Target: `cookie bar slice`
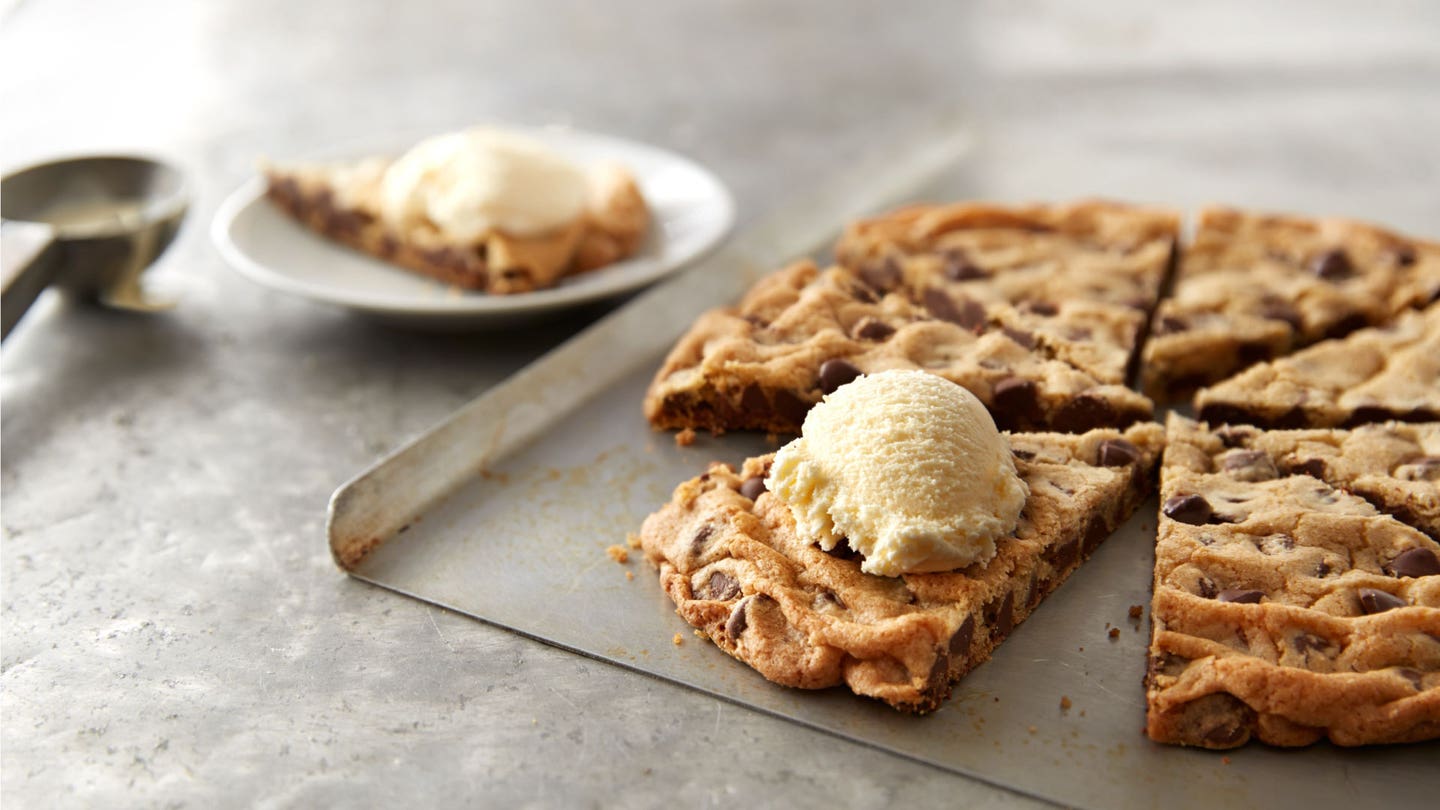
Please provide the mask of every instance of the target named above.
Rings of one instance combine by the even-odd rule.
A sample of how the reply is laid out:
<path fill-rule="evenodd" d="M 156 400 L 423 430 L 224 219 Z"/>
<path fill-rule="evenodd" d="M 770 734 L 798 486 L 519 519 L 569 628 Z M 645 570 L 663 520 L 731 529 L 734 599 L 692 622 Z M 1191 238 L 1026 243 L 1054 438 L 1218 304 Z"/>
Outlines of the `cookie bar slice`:
<path fill-rule="evenodd" d="M 659 569 L 660 582 L 686 621 L 703 631 L 717 646 L 781 685 L 813 689 L 845 684 L 857 694 L 877 698 L 902 711 L 922 713 L 935 709 L 949 694 L 952 683 L 990 656 L 997 645 L 1122 522 L 1153 487 L 1152 473 L 1161 451 L 1164 433 L 1157 423 L 1144 423 L 1122 432 L 1107 428 L 1080 434 L 1009 434 L 1017 469 L 1031 491 L 1014 535 L 999 540 L 995 559 L 954 572 L 883 577 L 862 573 L 859 556 L 847 551 L 827 552 L 798 538 L 791 510 L 763 485 L 773 455 L 750 458 L 739 471 L 717 462 L 705 474 L 679 485 L 670 502 L 644 522 L 640 537 L 646 559 Z"/>
<path fill-rule="evenodd" d="M 643 241 L 650 220 L 647 206 L 632 178 L 623 170 L 608 166 L 593 179 L 592 197 L 584 215 L 560 229 L 542 235 L 521 237 L 493 231 L 477 243 L 456 243 L 435 229 L 422 227 L 398 228 L 387 223 L 380 214 L 380 183 L 390 160 L 374 158 L 347 164 L 266 165 L 267 197 L 281 210 L 320 235 L 383 260 L 453 286 L 495 294 L 514 294 L 554 286 L 565 274 L 595 269 L 633 254 Z"/>
<path fill-rule="evenodd" d="M 1021 328 L 1019 310 L 1004 304 L 917 304 L 900 291 L 880 292 L 851 271 L 837 267 L 822 270 L 804 261 L 760 280 L 735 308 L 714 310 L 702 316 L 670 352 L 649 388 L 644 405 L 646 416 L 656 428 L 692 428 L 719 431 L 748 429 L 797 434 L 807 411 L 825 395 L 862 373 L 921 368 L 966 387 L 986 405 L 1000 429 L 1081 432 L 1100 426 L 1122 427 L 1151 417 L 1154 407 L 1148 399 L 1123 385 L 1110 383 L 1046 350 L 1034 333 Z"/>
<path fill-rule="evenodd" d="M 1440 305 L 1433 305 L 1422 313 L 1406 313 L 1386 326 L 1358 331 L 1343 339 L 1325 341 L 1281 359 L 1260 364 L 1200 392 L 1195 397 L 1195 412 L 1200 419 L 1213 423 L 1249 424 L 1275 428 L 1352 426 L 1377 421 L 1396 420 L 1414 422 L 1440 421 Z"/>
<path fill-rule="evenodd" d="M 1213 208 L 1202 212 L 1194 241 L 1181 254 L 1172 297 L 1160 302 L 1143 355 L 1143 391 L 1160 401 L 1184 398 L 1198 388 L 1219 381 L 1255 363 L 1278 357 L 1322 340 L 1341 337 L 1363 327 L 1383 324 L 1407 309 L 1426 306 L 1440 297 L 1440 243 L 1418 240 L 1350 220 L 1268 215 Z"/>
<path fill-rule="evenodd" d="M 1003 305 L 1014 307 L 1005 326 L 1027 332 L 1043 351 L 1068 362 L 1106 383 L 1123 383 L 1138 350 L 1150 315 L 1172 263 L 1180 219 L 1174 212 L 1098 201 L 1058 205 L 1001 206 L 979 203 L 913 206 L 849 225 L 836 246 L 837 260 L 880 291 L 903 290 L 911 300 L 962 309 L 974 302 L 987 308 Z"/>
<path fill-rule="evenodd" d="M 1155 563 L 1151 650 L 1147 678 L 1147 733 L 1155 741 L 1219 749 L 1239 746 L 1251 739 L 1282 746 L 1302 746 L 1325 738 L 1344 746 L 1440 738 L 1440 485 L 1440 424 L 1380 424 L 1354 430 L 1262 431 L 1251 428 L 1211 428 L 1171 414 L 1162 473 L 1162 503 Z"/>

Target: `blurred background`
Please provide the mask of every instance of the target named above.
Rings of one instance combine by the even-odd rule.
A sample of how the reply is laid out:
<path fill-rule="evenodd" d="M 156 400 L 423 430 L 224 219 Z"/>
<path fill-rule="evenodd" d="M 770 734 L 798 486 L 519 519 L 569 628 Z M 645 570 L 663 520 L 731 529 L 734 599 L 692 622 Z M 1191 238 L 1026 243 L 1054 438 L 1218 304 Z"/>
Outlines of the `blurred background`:
<path fill-rule="evenodd" d="M 182 305 L 166 317 L 138 318 L 46 298 L 3 347 L 3 399 L 3 762 L 0 789 L 20 806 L 91 803 L 119 794 L 138 804 L 260 804 L 488 800 L 496 804 L 577 804 L 618 791 L 639 806 L 684 793 L 701 805 L 744 800 L 875 807 L 967 797 L 970 806 L 1022 807 L 1028 800 L 586 660 L 345 580 L 330 562 L 323 543 L 324 500 L 339 483 L 573 333 L 601 311 L 503 333 L 444 335 L 403 332 L 252 285 L 226 269 L 205 233 L 221 198 L 251 175 L 260 156 L 287 157 L 375 133 L 444 131 L 478 123 L 566 124 L 665 146 L 713 168 L 735 192 L 742 228 L 859 161 L 885 155 L 943 121 L 968 128 L 976 146 L 945 181 L 947 195 L 1008 200 L 1102 196 L 1183 206 L 1212 202 L 1366 218 L 1440 238 L 1440 4 L 1423 0 L 1079 4 L 1050 0 L 971 2 L 653 2 L 285 0 L 22 0 L 5 5 L 0 40 L 0 169 L 74 152 L 134 150 L 170 157 L 189 170 L 196 190 L 189 220 L 159 269 L 185 279 Z"/>

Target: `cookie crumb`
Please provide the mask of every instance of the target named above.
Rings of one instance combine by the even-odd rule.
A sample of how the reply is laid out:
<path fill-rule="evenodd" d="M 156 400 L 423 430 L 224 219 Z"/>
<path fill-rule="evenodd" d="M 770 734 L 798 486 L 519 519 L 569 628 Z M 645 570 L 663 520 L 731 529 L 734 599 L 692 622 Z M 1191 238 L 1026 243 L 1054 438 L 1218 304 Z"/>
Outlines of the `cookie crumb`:
<path fill-rule="evenodd" d="M 707 640 L 708 638 L 702 631 L 698 629 L 691 630 L 695 636 L 703 640 Z"/>
<path fill-rule="evenodd" d="M 1231 758 L 1228 756 L 1223 756 L 1221 759 L 1222 764 L 1227 765 L 1231 764 Z"/>
<path fill-rule="evenodd" d="M 689 447 L 695 443 L 697 436 L 693 428 L 687 427 L 675 434 L 674 439 L 676 446 L 681 447 Z"/>
<path fill-rule="evenodd" d="M 1028 733 L 1032 735 L 1036 734 L 1038 731 L 1037 727 L 1033 725 L 1028 727 Z"/>
<path fill-rule="evenodd" d="M 1081 711 L 1080 709 L 1079 716 L 1081 717 L 1085 717 L 1086 715 L 1086 711 L 1082 709 Z"/>
<path fill-rule="evenodd" d="M 1143 605 L 1136 604 L 1129 606 L 1128 613 L 1129 618 L 1136 620 L 1141 619 L 1143 612 Z"/>
<path fill-rule="evenodd" d="M 634 549 L 641 549 L 641 540 L 638 534 L 631 532 L 633 533 L 627 533 L 626 538 L 626 543 L 629 548 Z"/>
<path fill-rule="evenodd" d="M 629 560 L 629 554 L 625 547 L 617 544 L 606 547 L 606 554 L 615 562 L 619 564 L 626 564 Z"/>
<path fill-rule="evenodd" d="M 626 570 L 625 574 L 627 581 L 634 581 L 634 575 L 632 571 Z"/>
<path fill-rule="evenodd" d="M 1060 707 L 1062 711 L 1067 711 L 1072 708 L 1073 703 L 1068 696 L 1062 696 L 1060 702 Z"/>
<path fill-rule="evenodd" d="M 672 641 L 673 644 L 678 647 L 683 645 L 684 641 L 683 637 L 681 633 L 678 632 L 674 634 Z"/>
<path fill-rule="evenodd" d="M 1108 632 L 1108 637 L 1112 640 L 1118 639 L 1120 633 L 1120 629 L 1112 627 Z"/>

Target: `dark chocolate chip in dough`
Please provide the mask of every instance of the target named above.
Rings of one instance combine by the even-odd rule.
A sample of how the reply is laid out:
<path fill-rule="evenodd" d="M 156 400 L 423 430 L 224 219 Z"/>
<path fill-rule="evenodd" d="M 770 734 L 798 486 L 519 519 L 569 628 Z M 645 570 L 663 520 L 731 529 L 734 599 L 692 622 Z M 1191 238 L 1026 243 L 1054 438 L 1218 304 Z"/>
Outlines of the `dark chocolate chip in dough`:
<path fill-rule="evenodd" d="M 946 252 L 943 257 L 943 272 L 946 278 L 955 281 L 964 281 L 988 278 L 990 274 L 971 260 L 962 250 L 953 249 Z"/>
<path fill-rule="evenodd" d="M 1006 327 L 1002 329 L 1004 334 L 1016 343 L 1027 350 L 1034 349 L 1036 342 L 1034 334 L 1027 331 Z"/>
<path fill-rule="evenodd" d="M 1190 326 L 1189 322 L 1182 317 L 1170 315 L 1161 316 L 1155 326 L 1155 335 L 1160 336 L 1182 332 L 1188 330 Z"/>
<path fill-rule="evenodd" d="M 1411 682 L 1414 687 L 1417 691 L 1422 689 L 1422 682 L 1423 674 L 1418 670 L 1406 667 L 1401 667 L 1396 670 L 1397 674 Z"/>
<path fill-rule="evenodd" d="M 856 335 L 859 339 L 871 341 L 882 341 L 892 335 L 896 330 L 888 324 L 882 321 L 874 319 L 865 319 L 856 330 Z"/>
<path fill-rule="evenodd" d="M 1260 603 L 1264 595 L 1262 591 L 1251 589 L 1227 589 L 1219 591 L 1216 597 L 1219 602 L 1254 604 Z"/>
<path fill-rule="evenodd" d="M 1101 442 L 1098 447 L 1097 458 L 1099 466 L 1111 467 L 1122 466 L 1127 466 L 1136 462 L 1140 456 L 1139 449 L 1132 443 L 1123 439 L 1108 439 Z"/>
<path fill-rule="evenodd" d="M 741 485 L 739 490 L 742 495 L 752 500 L 757 500 L 760 495 L 767 491 L 764 477 L 760 476 L 754 476 L 745 480 Z"/>
<path fill-rule="evenodd" d="M 738 640 L 748 625 L 747 609 L 755 597 L 744 598 L 734 606 L 725 626 L 725 633 L 733 640 Z"/>
<path fill-rule="evenodd" d="M 1216 435 L 1226 448 L 1233 448 L 1243 446 L 1248 440 L 1254 436 L 1254 432 L 1246 428 L 1231 427 L 1227 426 L 1216 432 Z"/>
<path fill-rule="evenodd" d="M 832 393 L 842 386 L 858 378 L 862 374 L 861 370 L 845 359 L 833 358 L 825 361 L 820 367 L 818 375 L 820 388 L 823 393 L 828 394 Z"/>
<path fill-rule="evenodd" d="M 692 550 L 698 553 L 707 543 L 714 533 L 714 528 L 708 524 L 704 524 L 697 529 L 691 541 Z"/>
<path fill-rule="evenodd" d="M 1037 384 L 1033 381 L 1014 377 L 1008 377 L 997 382 L 993 389 L 993 408 L 1002 417 L 1000 421 L 1008 425 L 1025 426 L 1038 422 L 1041 417 L 1040 398 Z"/>
<path fill-rule="evenodd" d="M 1215 583 L 1207 577 L 1202 576 L 1197 581 L 1197 588 L 1201 596 L 1205 598 L 1215 598 L 1218 592 Z"/>
<path fill-rule="evenodd" d="M 710 600 L 728 601 L 737 597 L 741 594 L 741 588 L 738 582 L 731 576 L 721 571 L 714 571 L 708 579 L 708 591 Z"/>
<path fill-rule="evenodd" d="M 1324 332 L 1324 337 L 1331 339 L 1343 337 L 1357 330 L 1368 326 L 1369 322 L 1363 313 L 1356 312 L 1348 315 L 1329 325 Z"/>
<path fill-rule="evenodd" d="M 898 262 L 892 257 L 887 257 L 882 260 L 868 264 L 860 269 L 859 274 L 862 280 L 878 291 L 887 292 L 894 288 L 900 281 L 902 277 L 902 271 Z"/>
<path fill-rule="evenodd" d="M 1407 602 L 1383 590 L 1367 588 L 1362 588 L 1357 591 L 1361 608 L 1365 614 L 1377 614 L 1393 609 L 1407 606 Z"/>
<path fill-rule="evenodd" d="M 1163 513 L 1168 517 L 1179 522 L 1194 525 L 1203 525 L 1212 521 L 1213 515 L 1212 507 L 1204 497 L 1196 494 L 1175 495 L 1165 501 L 1162 508 Z"/>
<path fill-rule="evenodd" d="M 1310 265 L 1311 272 L 1319 278 L 1329 281 L 1336 281 L 1346 279 L 1353 275 L 1354 269 L 1349 257 L 1343 249 L 1336 248 L 1322 253 L 1312 259 Z"/>
<path fill-rule="evenodd" d="M 813 404 L 800 398 L 788 390 L 780 389 L 775 392 L 775 407 L 779 414 L 793 424 L 798 426 L 802 424 L 806 415 Z"/>
<path fill-rule="evenodd" d="M 864 559 L 863 555 L 853 549 L 846 538 L 840 538 L 831 549 L 821 549 L 827 554 L 838 559 L 847 560 Z"/>
<path fill-rule="evenodd" d="M 1276 299 L 1270 299 L 1263 303 L 1260 316 L 1268 320 L 1281 321 L 1288 324 L 1292 329 L 1299 330 L 1303 323 L 1301 315 L 1294 305 L 1287 301 Z"/>
<path fill-rule="evenodd" d="M 1316 457 L 1292 462 L 1286 465 L 1286 472 L 1290 475 L 1307 475 L 1323 481 L 1327 470 L 1325 461 Z"/>
<path fill-rule="evenodd" d="M 1391 560 L 1390 564 L 1386 568 L 1387 572 L 1396 577 L 1420 577 L 1440 574 L 1440 560 L 1433 551 L 1427 548 L 1412 548 L 1404 551 Z"/>
<path fill-rule="evenodd" d="M 1052 302 L 1040 300 L 1026 301 L 1022 306 L 1025 310 L 1043 316 L 1053 316 L 1059 313 L 1059 307 Z"/>
<path fill-rule="evenodd" d="M 1402 480 L 1417 481 L 1433 481 L 1440 480 L 1440 456 L 1424 456 L 1408 462 L 1396 470 L 1396 477 Z"/>
<path fill-rule="evenodd" d="M 1267 452 L 1258 450 L 1233 450 L 1226 453 L 1222 462 L 1223 470 L 1236 480 L 1248 482 L 1271 480 L 1279 476 L 1276 466 Z"/>
<path fill-rule="evenodd" d="M 1405 267 L 1409 267 L 1415 264 L 1418 258 L 1417 253 L 1413 246 L 1403 244 L 1395 247 L 1392 253 L 1393 259 L 1398 266 Z"/>
<path fill-rule="evenodd" d="M 769 410 L 769 402 L 764 393 L 758 385 L 751 383 L 744 388 L 741 395 L 741 407 L 752 414 L 763 414 Z"/>
<path fill-rule="evenodd" d="M 1012 454 L 1017 458 L 1024 461 L 1030 461 L 1037 457 L 1035 452 L 1017 448 L 1012 450 Z"/>
<path fill-rule="evenodd" d="M 1115 424 L 1119 416 L 1111 403 L 1097 395 L 1086 393 L 1072 397 L 1065 402 L 1055 414 L 1052 424 L 1053 429 L 1063 432 L 1084 432 L 1098 427 Z"/>

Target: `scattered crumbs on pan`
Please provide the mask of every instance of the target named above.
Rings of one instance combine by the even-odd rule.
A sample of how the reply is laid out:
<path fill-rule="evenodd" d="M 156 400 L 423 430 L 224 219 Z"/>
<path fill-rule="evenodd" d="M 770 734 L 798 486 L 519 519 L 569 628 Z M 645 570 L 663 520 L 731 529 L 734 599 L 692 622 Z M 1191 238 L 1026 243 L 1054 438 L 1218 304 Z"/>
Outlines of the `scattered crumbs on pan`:
<path fill-rule="evenodd" d="M 1071 699 L 1067 696 L 1062 696 L 1059 704 L 1062 711 L 1067 711 L 1071 709 L 1073 705 Z"/>
<path fill-rule="evenodd" d="M 1141 619 L 1143 612 L 1143 606 L 1139 604 L 1129 606 L 1128 611 L 1128 615 L 1130 619 L 1137 620 Z"/>
<path fill-rule="evenodd" d="M 698 629 L 691 630 L 695 636 L 700 639 L 704 640 L 708 640 L 708 638 L 702 631 Z"/>
<path fill-rule="evenodd" d="M 1085 717 L 1086 715 L 1086 710 L 1082 709 L 1081 709 L 1079 713 L 1080 718 L 1081 717 Z"/>
<path fill-rule="evenodd" d="M 1229 765 L 1231 762 L 1231 757 L 1227 756 L 1223 756 L 1221 759 L 1222 765 Z"/>
<path fill-rule="evenodd" d="M 631 533 L 627 533 L 626 540 L 627 546 L 632 549 L 637 549 L 641 548 L 641 541 L 639 535 L 633 532 Z"/>
<path fill-rule="evenodd" d="M 615 562 L 619 564 L 626 564 L 629 560 L 629 553 L 625 547 L 614 543 L 606 548 L 606 554 Z"/>
<path fill-rule="evenodd" d="M 1032 735 L 1036 734 L 1038 731 L 1037 727 L 1031 724 L 1028 728 L 1028 733 Z"/>
<path fill-rule="evenodd" d="M 674 440 L 677 447 L 689 447 L 695 443 L 697 436 L 695 430 L 688 427 L 681 430 L 675 434 Z"/>
<path fill-rule="evenodd" d="M 1079 652 L 1084 652 L 1085 647 L 1081 646 L 1077 648 Z"/>
<path fill-rule="evenodd" d="M 684 641 L 683 637 L 681 633 L 678 632 L 673 635 L 672 641 L 673 645 L 678 647 L 683 645 Z"/>
<path fill-rule="evenodd" d="M 634 581 L 634 575 L 632 571 L 626 569 L 625 574 L 627 581 Z"/>
<path fill-rule="evenodd" d="M 1108 631 L 1108 636 L 1112 641 L 1119 638 L 1120 634 L 1119 628 L 1113 627 Z"/>

